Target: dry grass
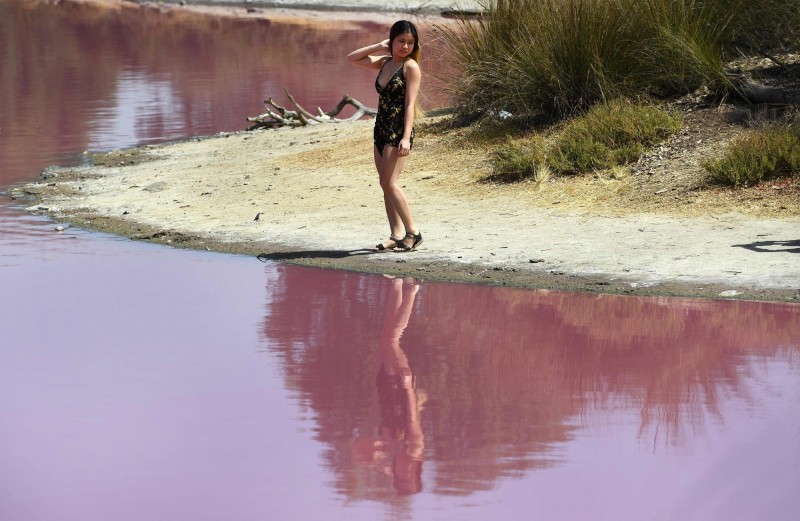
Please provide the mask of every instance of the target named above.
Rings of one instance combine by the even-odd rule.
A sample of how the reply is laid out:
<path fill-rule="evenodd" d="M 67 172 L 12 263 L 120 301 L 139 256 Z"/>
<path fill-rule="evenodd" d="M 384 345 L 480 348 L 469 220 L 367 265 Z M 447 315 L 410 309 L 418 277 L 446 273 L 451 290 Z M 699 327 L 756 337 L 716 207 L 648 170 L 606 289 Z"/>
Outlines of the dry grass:
<path fill-rule="evenodd" d="M 492 181 L 491 154 L 499 145 L 523 134 L 519 129 L 490 125 L 453 126 L 448 115 L 430 116 L 418 124 L 414 149 L 400 180 L 423 181 L 426 185 L 456 196 L 484 199 L 503 194 L 516 197 L 533 207 L 568 210 L 608 216 L 650 213 L 684 216 L 707 216 L 736 213 L 757 217 L 800 217 L 800 178 L 796 177 L 745 188 L 727 188 L 708 185 L 703 161 L 720 156 L 731 140 L 747 131 L 740 114 L 747 109 L 730 105 L 705 104 L 699 97 L 685 100 L 674 108 L 683 114 L 684 128 L 664 143 L 642 156 L 635 164 L 581 176 L 550 176 L 545 179 L 529 179 L 511 184 Z M 375 174 L 371 153 L 371 122 L 363 121 L 361 130 L 341 129 L 343 139 L 331 145 L 316 146 L 285 156 L 281 161 L 287 165 L 302 166 L 312 175 L 324 176 L 331 164 L 346 165 L 356 177 L 371 180 Z M 297 148 L 302 149 L 306 143 L 298 143 Z"/>
<path fill-rule="evenodd" d="M 531 179 L 513 183 L 492 182 L 489 160 L 492 152 L 503 138 L 484 135 L 483 139 L 476 138 L 476 128 L 470 127 L 442 131 L 442 124 L 427 125 L 410 168 L 438 172 L 435 182 L 451 193 L 483 198 L 498 194 L 514 194 L 534 206 L 614 216 L 641 213 L 652 213 L 682 216 L 710 216 L 728 213 L 739 213 L 756 217 L 800 217 L 800 176 L 747 188 L 728 188 L 708 186 L 707 173 L 702 166 L 703 161 L 721 153 L 731 140 L 746 130 L 732 115 L 737 109 L 730 107 L 694 107 L 689 110 L 685 106 L 684 129 L 665 143 L 643 156 L 638 163 L 627 167 L 618 167 L 591 175 L 550 177 L 542 181 Z"/>

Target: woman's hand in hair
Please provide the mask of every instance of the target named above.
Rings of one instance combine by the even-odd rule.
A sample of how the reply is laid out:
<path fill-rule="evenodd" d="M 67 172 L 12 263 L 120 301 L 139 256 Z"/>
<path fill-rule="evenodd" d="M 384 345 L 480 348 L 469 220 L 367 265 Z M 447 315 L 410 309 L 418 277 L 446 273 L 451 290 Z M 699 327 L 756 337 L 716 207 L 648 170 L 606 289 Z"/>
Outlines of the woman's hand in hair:
<path fill-rule="evenodd" d="M 348 54 L 347 58 L 352 64 L 371 69 L 379 69 L 384 62 L 387 53 L 391 56 L 391 51 L 389 48 L 389 40 L 387 39 L 380 42 L 356 50 Z"/>

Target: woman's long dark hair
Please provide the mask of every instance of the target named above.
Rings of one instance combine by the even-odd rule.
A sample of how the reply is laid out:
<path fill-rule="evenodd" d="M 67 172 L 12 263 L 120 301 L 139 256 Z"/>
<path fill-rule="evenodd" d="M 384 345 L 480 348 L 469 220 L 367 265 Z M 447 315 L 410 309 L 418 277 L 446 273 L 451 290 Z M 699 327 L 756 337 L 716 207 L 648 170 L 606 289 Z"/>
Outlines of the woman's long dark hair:
<path fill-rule="evenodd" d="M 420 59 L 421 49 L 417 28 L 413 23 L 407 20 L 401 20 L 394 23 L 390 30 L 390 49 L 392 49 L 393 42 L 396 37 L 402 34 L 410 33 L 414 38 L 414 46 L 409 56 L 419 63 Z"/>
<path fill-rule="evenodd" d="M 411 22 L 407 20 L 401 20 L 394 23 L 390 30 L 389 44 L 390 52 L 393 47 L 393 42 L 396 37 L 402 34 L 410 33 L 414 39 L 414 45 L 409 57 L 413 59 L 419 64 L 420 62 L 421 48 L 419 40 L 418 31 L 415 25 Z M 424 116 L 424 112 L 421 108 L 418 99 L 414 105 L 415 118 L 421 118 Z"/>

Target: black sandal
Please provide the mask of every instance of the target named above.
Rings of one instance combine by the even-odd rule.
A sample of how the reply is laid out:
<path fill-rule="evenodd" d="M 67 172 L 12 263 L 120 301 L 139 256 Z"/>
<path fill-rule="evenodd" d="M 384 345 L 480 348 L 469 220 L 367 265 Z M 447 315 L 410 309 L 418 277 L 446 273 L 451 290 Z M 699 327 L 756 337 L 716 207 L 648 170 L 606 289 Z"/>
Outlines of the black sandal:
<path fill-rule="evenodd" d="M 395 251 L 400 252 L 408 252 L 416 250 L 419 245 L 423 242 L 423 238 L 421 233 L 419 231 L 415 234 L 408 232 L 405 236 L 403 240 L 397 242 L 397 246 L 395 247 Z M 410 246 L 402 241 L 409 238 L 414 240 Z"/>
<path fill-rule="evenodd" d="M 392 250 L 398 247 L 398 245 L 402 244 L 401 239 L 397 239 L 392 235 L 390 235 L 389 240 L 394 242 L 394 246 L 387 246 L 383 243 L 379 243 L 373 248 L 373 252 L 378 252 Z"/>

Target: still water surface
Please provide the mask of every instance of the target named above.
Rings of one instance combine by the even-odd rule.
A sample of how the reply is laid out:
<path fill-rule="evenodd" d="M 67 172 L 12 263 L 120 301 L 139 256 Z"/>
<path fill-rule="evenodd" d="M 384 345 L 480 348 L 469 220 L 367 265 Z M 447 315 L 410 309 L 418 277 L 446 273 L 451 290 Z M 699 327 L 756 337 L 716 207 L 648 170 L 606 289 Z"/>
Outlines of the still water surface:
<path fill-rule="evenodd" d="M 0 325 L 0 519 L 18 521 L 290 519 L 796 520 L 800 505 L 800 305 L 620 297 L 441 284 L 259 263 L 252 258 L 175 250 L 73 228 L 57 234 L 51 221 L 25 213 L 7 201 L 0 208 Z M 354 96 L 369 100 L 372 79 L 339 65 L 354 41 L 377 41 L 386 28 L 368 24 L 338 24 L 333 31 L 313 24 L 247 23 L 192 17 L 178 20 L 151 12 L 107 14 L 65 6 L 25 9 L 12 0 L 0 0 L 0 182 L 5 185 L 32 179 L 44 165 L 68 160 L 78 152 L 243 128 L 243 116 L 259 111 L 258 99 L 284 85 L 319 104 L 335 103 L 340 95 L 304 72 L 291 76 L 299 55 L 274 42 L 303 41 L 304 57 Z"/>

